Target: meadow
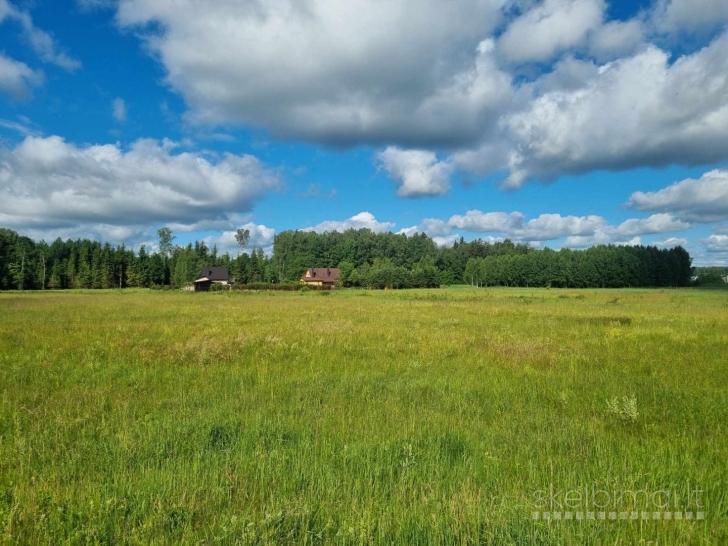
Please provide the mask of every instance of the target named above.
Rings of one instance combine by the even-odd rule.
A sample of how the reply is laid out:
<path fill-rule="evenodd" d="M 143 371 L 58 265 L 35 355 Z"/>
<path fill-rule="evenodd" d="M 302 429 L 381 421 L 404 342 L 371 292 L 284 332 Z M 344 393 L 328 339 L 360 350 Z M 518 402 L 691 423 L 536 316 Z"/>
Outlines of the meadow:
<path fill-rule="evenodd" d="M 191 293 L 136 290 L 0 293 L 0 541 L 4 544 L 447 544 L 469 545 L 728 544 L 728 291 L 488 289 L 282 293 Z"/>

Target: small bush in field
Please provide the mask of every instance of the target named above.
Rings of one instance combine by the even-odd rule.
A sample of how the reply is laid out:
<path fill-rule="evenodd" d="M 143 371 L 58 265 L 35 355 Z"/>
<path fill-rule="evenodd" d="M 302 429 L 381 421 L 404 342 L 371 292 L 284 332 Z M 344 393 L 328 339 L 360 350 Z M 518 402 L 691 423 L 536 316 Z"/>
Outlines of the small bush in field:
<path fill-rule="evenodd" d="M 627 397 L 625 396 L 621 398 L 617 397 L 607 400 L 607 413 L 624 423 L 632 423 L 636 421 L 639 415 L 637 407 L 637 401 L 636 397 Z"/>

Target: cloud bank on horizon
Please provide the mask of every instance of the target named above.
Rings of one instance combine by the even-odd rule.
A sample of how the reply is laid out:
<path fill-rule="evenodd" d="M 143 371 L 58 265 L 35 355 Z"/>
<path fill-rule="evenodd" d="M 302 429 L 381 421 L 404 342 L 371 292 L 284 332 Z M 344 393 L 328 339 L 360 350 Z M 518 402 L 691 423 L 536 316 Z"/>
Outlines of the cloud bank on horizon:
<path fill-rule="evenodd" d="M 728 3 L 721 0 L 655 0 L 627 18 L 615 17 L 607 0 L 388 0 L 266 0 L 201 2 L 197 0 L 75 0 L 84 9 L 106 9 L 121 32 L 132 32 L 164 70 L 164 84 L 185 101 L 184 124 L 213 132 L 222 126 L 261 130 L 272 139 L 342 149 L 361 147 L 372 152 L 372 167 L 392 179 L 397 197 L 407 199 L 447 197 L 458 180 L 491 180 L 514 191 L 533 181 L 546 182 L 595 172 L 661 168 L 672 165 L 709 168 L 699 177 L 682 180 L 656 191 L 633 191 L 624 208 L 644 215 L 613 224 L 600 215 L 572 216 L 545 212 L 530 219 L 520 212 L 483 212 L 475 206 L 444 218 L 425 217 L 415 226 L 403 227 L 365 211 L 344 220 L 334 218 L 299 228 L 320 231 L 365 227 L 375 230 L 425 231 L 443 245 L 469 233 L 542 244 L 560 239 L 563 246 L 581 247 L 593 244 L 636 244 L 646 235 L 677 234 L 695 226 L 715 224 L 700 248 L 717 256 L 726 251 L 728 212 L 728 160 Z M 20 143 L 0 142 L 0 224 L 42 233 L 91 233 L 141 238 L 150 224 L 167 223 L 182 231 L 217 230 L 208 240 L 232 249 L 234 228 L 248 225 L 260 246 L 269 247 L 275 231 L 246 217 L 259 200 L 285 186 L 277 167 L 249 154 L 222 153 L 162 140 L 141 139 L 125 144 L 73 144 L 60 135 L 40 136 L 21 123 L 0 120 L 27 132 Z M 47 85 L 43 64 L 71 73 L 83 70 L 82 52 L 67 53 L 51 33 L 38 27 L 29 12 L 6 0 L 0 0 L 0 25 L 14 24 L 19 38 L 38 59 L 36 65 L 0 52 L 0 92 L 16 101 L 30 98 L 32 89 Z M 128 102 L 112 94 L 110 116 L 117 125 L 129 123 Z M 665 237 L 659 245 L 683 244 L 684 237 Z"/>

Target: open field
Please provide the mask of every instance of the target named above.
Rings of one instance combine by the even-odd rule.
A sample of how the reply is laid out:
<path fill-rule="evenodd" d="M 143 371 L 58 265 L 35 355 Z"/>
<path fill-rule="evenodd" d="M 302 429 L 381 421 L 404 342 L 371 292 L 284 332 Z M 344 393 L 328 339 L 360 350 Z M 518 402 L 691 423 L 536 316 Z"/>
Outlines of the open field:
<path fill-rule="evenodd" d="M 549 290 L 460 288 L 434 291 L 307 293 L 195 293 L 126 291 L 0 294 L 0 532 L 3 543 L 42 544 L 319 544 L 728 544 L 728 291 L 669 290 Z M 606 520 L 532 520 L 532 511 L 553 510 L 538 504 L 550 484 L 565 515 L 566 490 L 605 490 L 620 506 L 604 508 Z M 687 521 L 640 519 L 645 511 L 702 513 L 706 519 Z M 569 496 L 574 513 L 595 506 Z M 621 512 L 638 511 L 639 520 L 619 520 Z"/>

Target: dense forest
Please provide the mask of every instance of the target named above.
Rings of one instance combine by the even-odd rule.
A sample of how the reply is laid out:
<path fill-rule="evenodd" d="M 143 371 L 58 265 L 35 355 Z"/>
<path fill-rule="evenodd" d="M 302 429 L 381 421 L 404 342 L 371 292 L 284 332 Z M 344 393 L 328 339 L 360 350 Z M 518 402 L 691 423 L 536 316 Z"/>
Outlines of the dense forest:
<path fill-rule="evenodd" d="M 275 236 L 272 256 L 267 256 L 261 248 L 236 254 L 222 253 L 200 241 L 183 246 L 174 244 L 174 236 L 168 228 L 161 228 L 156 252 L 151 252 L 143 245 L 136 250 L 89 240 L 57 240 L 50 244 L 35 241 L 7 229 L 0 229 L 0 289 L 38 290 L 43 289 L 183 286 L 195 279 L 203 266 L 225 266 L 238 284 L 296 282 L 308 267 L 340 267 L 341 285 L 347 287 L 386 288 L 432 287 L 464 283 L 476 286 L 542 286 L 588 288 L 613 287 L 668 287 L 689 286 L 692 274 L 691 258 L 683 248 L 663 249 L 652 247 L 599 246 L 583 250 L 538 250 L 509 240 L 493 243 L 477 240 L 468 243 L 462 239 L 451 246 L 439 247 L 425 234 L 407 235 L 388 232 L 378 234 L 366 229 L 321 234 L 309 231 L 285 231 Z M 237 237 L 242 250 L 247 244 L 250 234 L 240 229 Z"/>

